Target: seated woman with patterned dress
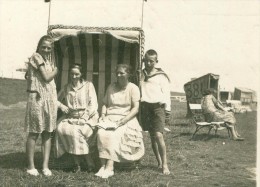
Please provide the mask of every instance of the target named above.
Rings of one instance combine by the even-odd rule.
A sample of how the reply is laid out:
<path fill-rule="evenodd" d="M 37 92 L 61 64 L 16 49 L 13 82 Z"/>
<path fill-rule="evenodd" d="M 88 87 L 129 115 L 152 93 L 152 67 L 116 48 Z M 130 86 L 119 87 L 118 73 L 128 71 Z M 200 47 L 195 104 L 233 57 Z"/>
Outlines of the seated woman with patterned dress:
<path fill-rule="evenodd" d="M 89 154 L 90 152 L 91 146 L 95 140 L 93 128 L 97 123 L 99 115 L 97 111 L 98 107 L 97 98 L 94 86 L 91 82 L 85 81 L 82 77 L 82 68 L 79 64 L 75 64 L 71 66 L 69 71 L 70 81 L 61 91 L 58 96 L 60 102 L 59 107 L 65 115 L 60 119 L 57 126 L 56 143 L 56 147 L 57 157 L 61 156 L 66 152 L 73 155 L 75 163 L 75 167 L 74 172 L 78 172 L 81 170 L 80 163 L 80 156 L 84 156 L 86 160 L 88 167 L 88 171 L 93 171 L 94 167 L 94 164 Z"/>
<path fill-rule="evenodd" d="M 201 101 L 201 104 L 203 112 L 207 117 L 208 118 L 207 121 L 210 122 L 214 121 L 215 122 L 219 122 L 224 121 L 226 126 L 228 127 L 231 132 L 233 137 L 233 140 L 239 141 L 243 141 L 244 139 L 245 138 L 241 138 L 236 129 L 236 120 L 233 113 L 231 112 L 226 111 L 222 104 L 215 98 L 214 94 L 216 94 L 216 92 L 215 90 L 211 88 L 212 89 L 207 89 L 203 94 L 204 96 Z"/>
<path fill-rule="evenodd" d="M 126 64 L 119 64 L 116 69 L 117 82 L 110 84 L 103 99 L 102 114 L 99 120 L 99 125 L 100 127 L 97 133 L 97 142 L 99 154 L 99 157 L 101 161 L 101 167 L 95 175 L 105 179 L 114 175 L 114 162 L 130 162 L 139 160 L 144 154 L 144 146 L 143 141 L 142 130 L 140 126 L 136 117 L 139 109 L 140 92 L 138 87 L 134 83 L 129 82 L 130 70 L 130 66 Z"/>

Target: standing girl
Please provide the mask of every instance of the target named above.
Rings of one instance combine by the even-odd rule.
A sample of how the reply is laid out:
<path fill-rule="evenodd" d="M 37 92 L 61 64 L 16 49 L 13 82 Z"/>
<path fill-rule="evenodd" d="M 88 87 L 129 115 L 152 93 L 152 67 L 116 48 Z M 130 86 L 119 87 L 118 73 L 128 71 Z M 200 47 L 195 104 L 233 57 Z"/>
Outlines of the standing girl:
<path fill-rule="evenodd" d="M 52 49 L 52 39 L 48 36 L 43 36 L 39 41 L 36 52 L 32 56 L 29 61 L 28 70 L 26 77 L 27 79 L 27 86 L 28 98 L 26 111 L 25 124 L 25 130 L 29 133 L 27 138 L 26 147 L 26 151 L 28 163 L 28 167 L 26 171 L 29 174 L 35 176 L 40 175 L 34 164 L 34 154 L 36 141 L 40 133 L 41 134 L 42 142 L 42 148 L 43 160 L 42 171 L 45 176 L 51 176 L 52 174 L 48 167 L 49 158 L 51 147 L 51 134 L 56 127 L 57 111 L 57 97 L 56 86 L 54 80 L 54 78 L 58 71 L 49 60 Z"/>

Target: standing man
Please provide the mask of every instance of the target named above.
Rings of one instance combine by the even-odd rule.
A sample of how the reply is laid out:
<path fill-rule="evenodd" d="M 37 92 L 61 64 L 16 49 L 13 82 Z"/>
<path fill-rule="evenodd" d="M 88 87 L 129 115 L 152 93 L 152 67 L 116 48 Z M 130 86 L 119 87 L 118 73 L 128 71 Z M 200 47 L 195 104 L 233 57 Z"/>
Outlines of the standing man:
<path fill-rule="evenodd" d="M 145 131 L 149 131 L 153 151 L 156 157 L 158 164 L 158 168 L 162 170 L 162 174 L 169 175 L 170 173 L 167 162 L 166 147 L 163 135 L 164 127 L 166 119 L 170 115 L 171 109 L 171 105 L 169 84 L 170 82 L 168 77 L 165 72 L 161 69 L 154 66 L 158 63 L 158 56 L 156 51 L 150 48 L 145 54 L 144 60 L 145 66 L 142 72 L 141 79 L 141 95 L 142 93 L 141 102 L 141 115 L 143 130 Z"/>

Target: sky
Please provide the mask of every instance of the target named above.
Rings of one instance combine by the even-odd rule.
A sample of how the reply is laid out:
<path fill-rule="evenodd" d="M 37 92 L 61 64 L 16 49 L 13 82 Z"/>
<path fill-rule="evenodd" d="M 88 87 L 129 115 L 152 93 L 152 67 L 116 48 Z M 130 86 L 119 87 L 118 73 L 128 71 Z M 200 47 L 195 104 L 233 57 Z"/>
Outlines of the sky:
<path fill-rule="evenodd" d="M 152 48 L 158 52 L 159 61 L 158 66 L 162 68 L 168 73 L 171 80 L 171 90 L 183 92 L 183 85 L 193 78 L 199 77 L 209 73 L 220 75 L 219 85 L 222 90 L 234 91 L 234 87 L 244 87 L 257 90 L 260 82 L 259 70 L 260 50 L 260 1 L 256 0 L 148 0 L 144 4 L 143 29 L 145 33 L 145 50 Z M 35 50 L 39 38 L 47 32 L 48 20 L 49 3 L 44 3 L 44 0 L 0 0 L 0 76 L 14 76 L 16 68 L 24 67 L 24 63 L 27 59 Z M 72 1 L 66 0 L 52 0 L 51 9 L 50 24 L 56 24 L 90 26 L 119 26 L 141 27 L 142 9 L 142 0 L 76 0 Z"/>

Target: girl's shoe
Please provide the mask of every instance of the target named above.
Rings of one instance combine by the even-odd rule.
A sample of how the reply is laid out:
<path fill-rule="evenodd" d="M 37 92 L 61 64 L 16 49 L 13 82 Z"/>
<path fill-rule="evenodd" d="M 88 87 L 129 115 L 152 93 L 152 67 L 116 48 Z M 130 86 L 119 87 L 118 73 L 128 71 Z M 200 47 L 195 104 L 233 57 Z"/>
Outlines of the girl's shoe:
<path fill-rule="evenodd" d="M 95 176 L 101 177 L 103 174 L 105 170 L 104 171 L 104 167 L 101 167 L 97 173 L 96 172 Z"/>
<path fill-rule="evenodd" d="M 43 175 L 47 176 L 51 176 L 52 174 L 51 170 L 50 170 L 47 168 L 46 168 L 42 170 L 43 174 Z"/>
<path fill-rule="evenodd" d="M 30 175 L 34 176 L 38 176 L 39 174 L 38 170 L 34 168 L 35 169 L 27 169 L 26 172 Z"/>
<path fill-rule="evenodd" d="M 106 179 L 114 175 L 114 171 L 106 171 L 108 170 L 104 171 L 102 176 L 101 177 L 101 178 Z"/>

